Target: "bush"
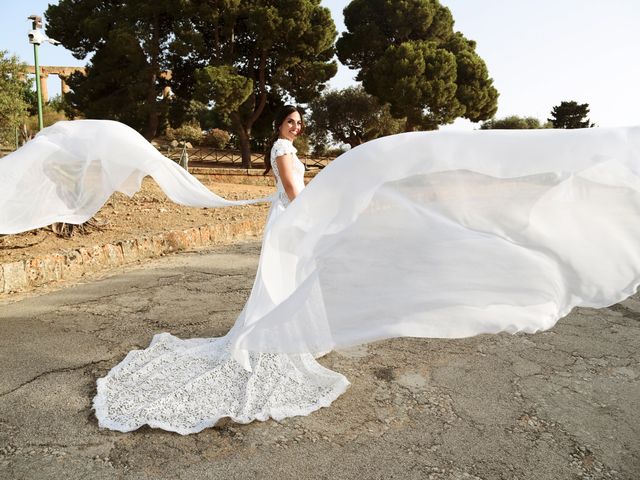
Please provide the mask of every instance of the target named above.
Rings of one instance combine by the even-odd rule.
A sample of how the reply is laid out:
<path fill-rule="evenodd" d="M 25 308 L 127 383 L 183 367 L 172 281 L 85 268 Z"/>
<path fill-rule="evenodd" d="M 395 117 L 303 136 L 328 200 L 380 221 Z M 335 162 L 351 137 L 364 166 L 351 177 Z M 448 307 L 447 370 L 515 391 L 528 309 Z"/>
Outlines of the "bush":
<path fill-rule="evenodd" d="M 43 127 L 45 128 L 54 124 L 59 121 L 67 120 L 67 118 L 63 112 L 54 110 L 47 106 L 43 107 Z M 38 115 L 36 114 L 29 117 L 26 122 L 27 133 L 29 137 L 34 136 L 38 131 Z"/>
<path fill-rule="evenodd" d="M 337 157 L 344 153 L 344 149 L 337 147 L 335 148 L 331 148 L 326 150 L 323 156 L 332 157 Z"/>
<path fill-rule="evenodd" d="M 534 117 L 520 117 L 516 115 L 512 115 L 501 119 L 494 118 L 484 122 L 480 126 L 480 130 L 497 129 L 532 129 L 549 128 L 545 125 L 542 125 L 538 119 Z"/>
<path fill-rule="evenodd" d="M 170 127 L 167 128 L 165 134 L 167 140 L 171 141 L 176 140 L 189 142 L 195 144 L 199 144 L 202 142 L 204 135 L 198 123 L 188 123 L 174 129 Z"/>
<path fill-rule="evenodd" d="M 231 135 L 226 131 L 219 129 L 211 129 L 204 137 L 202 143 L 203 145 L 211 147 L 218 149 L 222 149 L 226 147 L 231 139 Z"/>
<path fill-rule="evenodd" d="M 294 143 L 295 149 L 296 147 L 298 155 L 308 155 L 310 151 L 309 139 L 306 135 L 302 135 L 295 138 Z"/>

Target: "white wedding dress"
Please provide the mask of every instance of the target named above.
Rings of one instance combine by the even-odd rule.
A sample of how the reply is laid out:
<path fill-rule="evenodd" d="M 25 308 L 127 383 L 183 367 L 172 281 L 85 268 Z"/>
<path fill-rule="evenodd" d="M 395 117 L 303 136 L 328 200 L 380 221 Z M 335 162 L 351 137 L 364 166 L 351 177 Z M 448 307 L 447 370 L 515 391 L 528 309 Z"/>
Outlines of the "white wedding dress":
<path fill-rule="evenodd" d="M 380 339 L 406 336 L 452 338 L 499 332 L 533 332 L 550 328 L 575 306 L 606 307 L 634 294 L 640 282 L 640 127 L 606 129 L 448 132 L 417 132 L 381 138 L 347 152 L 324 169 L 288 207 L 280 181 L 265 231 L 256 278 L 249 298 L 231 331 L 222 338 L 181 340 L 166 333 L 156 335 L 147 349 L 131 352 L 99 382 L 94 406 L 101 425 L 126 432 L 145 424 L 185 434 L 198 431 L 227 416 L 239 422 L 306 414 L 332 401 L 349 386 L 345 378 L 320 366 L 313 358 L 320 352 Z M 151 175 L 171 200 L 185 205 L 215 207 L 251 202 L 230 202 L 215 195 L 126 126 L 112 121 L 61 122 L 45 130 L 20 150 L 0 160 L 0 234 L 20 232 L 59 221 L 79 223 L 93 216 L 114 190 L 134 194 L 145 175 Z M 281 141 L 274 151 L 295 151 Z M 302 166 L 294 160 L 300 182 Z"/>
<path fill-rule="evenodd" d="M 227 416 L 237 423 L 248 423 L 254 420 L 279 419 L 299 415 L 307 415 L 320 407 L 327 406 L 347 389 L 349 383 L 344 376 L 321 366 L 310 353 L 297 354 L 238 351 L 231 353 L 234 339 L 246 320 L 245 308 L 233 327 L 225 337 L 182 340 L 168 333 L 155 334 L 148 349 L 131 352 L 103 378 L 97 380 L 97 392 L 92 404 L 100 426 L 121 431 L 130 431 L 145 425 L 184 434 L 194 433 L 216 424 L 219 419 Z M 295 149 L 290 141 L 281 139 L 276 141 L 271 152 L 271 160 L 277 184 L 277 188 L 265 228 L 264 238 L 268 238 L 270 225 L 283 213 L 290 202 L 282 184 L 275 157 L 287 153 L 291 154 L 295 182 L 299 191 L 304 188 L 304 165 L 298 160 Z M 253 286 L 261 285 L 260 272 Z"/>

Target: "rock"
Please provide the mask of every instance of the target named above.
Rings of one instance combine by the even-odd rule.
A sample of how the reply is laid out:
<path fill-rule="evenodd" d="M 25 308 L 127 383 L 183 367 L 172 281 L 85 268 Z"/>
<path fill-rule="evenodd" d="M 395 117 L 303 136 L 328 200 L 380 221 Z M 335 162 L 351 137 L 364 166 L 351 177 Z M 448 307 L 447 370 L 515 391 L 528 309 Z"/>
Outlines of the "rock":
<path fill-rule="evenodd" d="M 8 292 L 12 292 L 25 289 L 28 285 L 28 279 L 27 272 L 25 268 L 25 264 L 22 260 L 17 262 L 7 263 L 2 265 L 4 281 L 4 287 L 3 291 Z"/>

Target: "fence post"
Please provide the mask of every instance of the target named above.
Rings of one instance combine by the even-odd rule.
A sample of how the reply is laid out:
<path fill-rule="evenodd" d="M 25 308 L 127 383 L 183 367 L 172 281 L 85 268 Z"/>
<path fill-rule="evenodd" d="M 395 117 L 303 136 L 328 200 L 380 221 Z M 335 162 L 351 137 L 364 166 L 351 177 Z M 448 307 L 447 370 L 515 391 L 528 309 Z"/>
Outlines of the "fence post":
<path fill-rule="evenodd" d="M 179 163 L 184 169 L 188 171 L 188 161 L 189 161 L 187 149 L 186 144 L 186 142 L 184 142 L 179 161 Z"/>

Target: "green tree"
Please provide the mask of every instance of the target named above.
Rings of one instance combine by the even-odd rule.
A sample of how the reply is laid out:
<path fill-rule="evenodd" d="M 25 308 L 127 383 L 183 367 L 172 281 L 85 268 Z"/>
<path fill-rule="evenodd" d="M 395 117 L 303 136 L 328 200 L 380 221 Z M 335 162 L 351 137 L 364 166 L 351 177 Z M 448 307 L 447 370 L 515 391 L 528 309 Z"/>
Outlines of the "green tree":
<path fill-rule="evenodd" d="M 59 112 L 64 112 L 66 103 L 66 99 L 63 94 L 59 94 L 50 98 L 47 103 L 47 107 L 49 107 L 52 111 Z"/>
<path fill-rule="evenodd" d="M 516 115 L 512 115 L 499 119 L 491 119 L 482 123 L 480 127 L 481 130 L 496 129 L 533 129 L 550 128 L 550 123 L 541 124 L 540 120 L 534 117 L 521 117 Z"/>
<path fill-rule="evenodd" d="M 310 128 L 313 141 L 316 149 L 326 147 L 331 140 L 346 143 L 353 147 L 382 136 L 402 132 L 404 121 L 393 118 L 388 104 L 381 105 L 378 99 L 366 93 L 361 86 L 329 91 L 309 104 L 312 111 L 310 119 Z"/>
<path fill-rule="evenodd" d="M 207 104 L 214 110 L 230 118 L 240 144 L 244 167 L 250 167 L 252 135 L 254 127 L 273 98 L 288 98 L 299 103 L 307 103 L 319 95 L 326 83 L 337 72 L 333 45 L 337 34 L 329 9 L 320 6 L 320 0 L 246 0 L 224 0 L 212 4 L 205 2 L 184 2 L 184 17 L 176 31 L 171 47 L 172 53 L 173 88 L 177 97 L 176 106 L 193 98 Z"/>
<path fill-rule="evenodd" d="M 29 107 L 27 100 L 31 87 L 31 83 L 26 77 L 25 72 L 25 64 L 19 61 L 15 55 L 11 55 L 6 51 L 0 49 L 0 143 L 5 144 L 15 144 L 16 131 L 25 121 L 28 116 L 28 111 Z"/>
<path fill-rule="evenodd" d="M 363 81 L 364 90 L 390 105 L 392 114 L 397 118 L 406 118 L 405 130 L 409 131 L 417 128 L 436 129 L 439 125 L 453 122 L 459 116 L 475 122 L 491 118 L 496 112 L 498 94 L 484 62 L 475 51 L 475 42 L 467 39 L 460 33 L 453 30 L 454 22 L 450 11 L 436 0 L 354 0 L 344 9 L 346 31 L 336 43 L 339 60 L 353 69 L 360 69 L 357 79 Z"/>
<path fill-rule="evenodd" d="M 554 106 L 551 113 L 551 117 L 547 120 L 552 123 L 554 128 L 572 129 L 579 128 L 589 128 L 595 126 L 588 117 L 589 111 L 589 103 L 579 104 L 575 101 L 562 101 L 559 106 Z"/>
<path fill-rule="evenodd" d="M 171 39 L 176 15 L 180 15 L 180 3 L 169 0 L 143 0 L 132 2 L 121 0 L 62 0 L 56 5 L 50 5 L 45 14 L 48 23 L 46 32 L 57 39 L 79 59 L 84 59 L 93 54 L 87 68 L 86 76 L 75 73 L 67 81 L 73 91 L 68 96 L 67 113 L 72 116 L 82 115 L 89 118 L 105 118 L 119 120 L 139 130 L 148 138 L 152 138 L 157 132 L 162 111 L 162 91 L 167 82 L 160 74 L 169 67 L 167 60 L 167 47 Z"/>

